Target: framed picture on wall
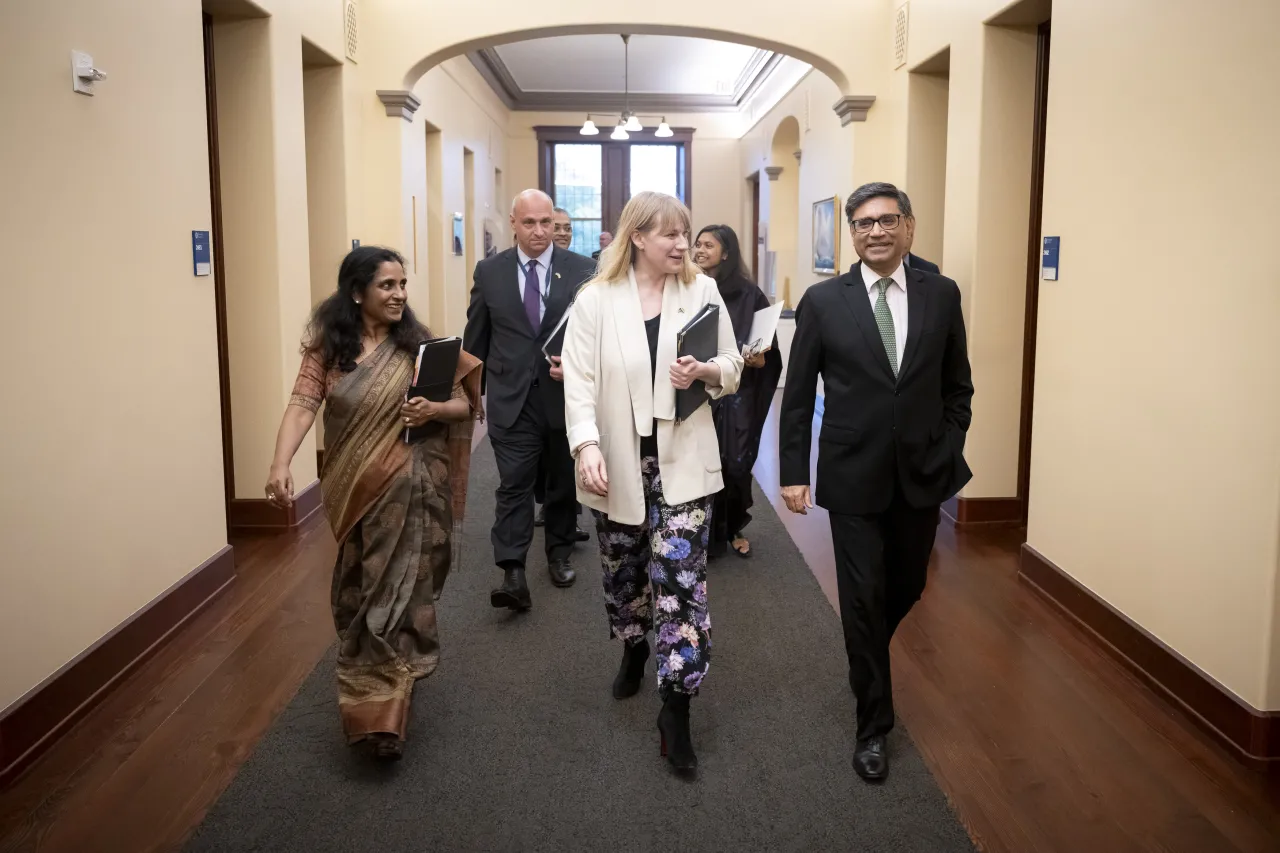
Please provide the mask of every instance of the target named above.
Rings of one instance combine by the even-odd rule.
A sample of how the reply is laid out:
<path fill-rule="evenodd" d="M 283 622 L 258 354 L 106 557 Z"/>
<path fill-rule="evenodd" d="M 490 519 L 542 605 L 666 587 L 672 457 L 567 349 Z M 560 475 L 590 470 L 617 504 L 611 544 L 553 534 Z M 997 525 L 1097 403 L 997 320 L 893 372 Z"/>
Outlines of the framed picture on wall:
<path fill-rule="evenodd" d="M 493 233 L 494 230 L 491 222 L 486 220 L 484 224 L 483 239 L 483 254 L 485 258 L 489 257 L 496 253 L 496 248 Z"/>
<path fill-rule="evenodd" d="M 840 246 L 839 223 L 839 200 L 837 196 L 814 202 L 812 213 L 812 268 L 814 272 L 834 274 L 839 267 L 839 250 Z"/>
<path fill-rule="evenodd" d="M 453 217 L 452 251 L 454 255 L 459 256 L 464 255 L 464 239 L 463 218 L 462 214 L 455 213 Z"/>

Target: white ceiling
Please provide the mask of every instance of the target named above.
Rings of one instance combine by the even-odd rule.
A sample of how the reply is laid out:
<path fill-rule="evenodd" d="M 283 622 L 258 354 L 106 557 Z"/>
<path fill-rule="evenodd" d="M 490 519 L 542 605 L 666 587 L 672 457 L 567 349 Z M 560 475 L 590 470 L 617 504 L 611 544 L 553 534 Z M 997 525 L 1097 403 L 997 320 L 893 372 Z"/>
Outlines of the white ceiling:
<path fill-rule="evenodd" d="M 592 109 L 619 108 L 614 96 L 623 92 L 628 68 L 633 110 L 736 110 L 769 76 L 784 57 L 769 51 L 739 44 L 680 36 L 634 35 L 630 38 L 629 60 L 624 62 L 624 42 L 619 34 L 592 34 L 561 36 L 517 42 L 477 51 L 469 58 L 509 108 L 520 110 Z"/>
<path fill-rule="evenodd" d="M 630 88 L 632 92 L 695 95 L 729 95 L 734 93 L 737 83 L 759 51 L 750 46 L 686 37 L 633 35 L 630 40 Z M 600 34 L 564 36 L 500 45 L 496 50 L 516 83 L 525 92 L 622 92 L 624 88 L 624 43 L 619 35 Z"/>

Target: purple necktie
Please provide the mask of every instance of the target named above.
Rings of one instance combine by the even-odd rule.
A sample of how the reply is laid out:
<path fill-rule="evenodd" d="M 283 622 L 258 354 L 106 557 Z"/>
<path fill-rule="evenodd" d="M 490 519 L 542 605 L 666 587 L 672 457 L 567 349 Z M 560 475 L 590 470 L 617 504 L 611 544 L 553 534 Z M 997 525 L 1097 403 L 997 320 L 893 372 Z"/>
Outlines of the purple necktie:
<path fill-rule="evenodd" d="M 526 313 L 531 329 L 536 335 L 540 329 L 541 322 L 540 313 L 540 285 L 537 272 L 538 266 L 537 259 L 528 261 L 523 300 Z"/>

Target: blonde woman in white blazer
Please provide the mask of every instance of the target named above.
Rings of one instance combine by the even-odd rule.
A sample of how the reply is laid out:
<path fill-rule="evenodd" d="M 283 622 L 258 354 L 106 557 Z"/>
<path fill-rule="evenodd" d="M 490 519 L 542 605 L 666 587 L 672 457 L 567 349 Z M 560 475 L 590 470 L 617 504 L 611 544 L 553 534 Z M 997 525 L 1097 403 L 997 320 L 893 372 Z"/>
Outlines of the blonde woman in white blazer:
<path fill-rule="evenodd" d="M 638 693 L 650 649 L 645 634 L 655 632 L 657 674 L 663 706 L 658 718 L 663 753 L 678 772 L 693 772 L 697 763 L 689 732 L 689 703 L 706 674 L 711 646 L 705 571 L 712 496 L 723 488 L 719 445 L 709 405 L 701 405 L 685 422 L 675 422 L 675 392 L 702 380 L 711 399 L 736 391 L 744 364 L 714 279 L 701 275 L 690 257 L 690 213 L 678 199 L 662 194 L 642 191 L 623 209 L 614 243 L 603 253 L 598 275 L 580 291 L 568 322 L 562 358 L 568 439 L 576 464 L 579 500 L 595 511 L 604 577 L 606 608 L 613 636 L 625 642 L 622 661 L 612 689 L 618 699 Z M 718 354 L 705 363 L 677 355 L 676 333 L 707 303 L 719 305 Z"/>

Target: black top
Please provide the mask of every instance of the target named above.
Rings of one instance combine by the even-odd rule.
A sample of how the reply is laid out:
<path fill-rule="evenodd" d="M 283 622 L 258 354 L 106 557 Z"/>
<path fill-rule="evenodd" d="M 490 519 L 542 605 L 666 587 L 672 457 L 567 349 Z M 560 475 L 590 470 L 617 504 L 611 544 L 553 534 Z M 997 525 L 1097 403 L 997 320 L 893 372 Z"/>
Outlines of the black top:
<path fill-rule="evenodd" d="M 652 380 L 656 383 L 657 366 L 656 362 L 658 341 L 661 318 L 661 314 L 645 321 L 645 328 L 647 337 L 652 369 Z M 657 457 L 658 451 L 656 438 L 657 420 L 655 419 L 650 436 L 641 436 L 640 449 L 641 457 Z"/>

